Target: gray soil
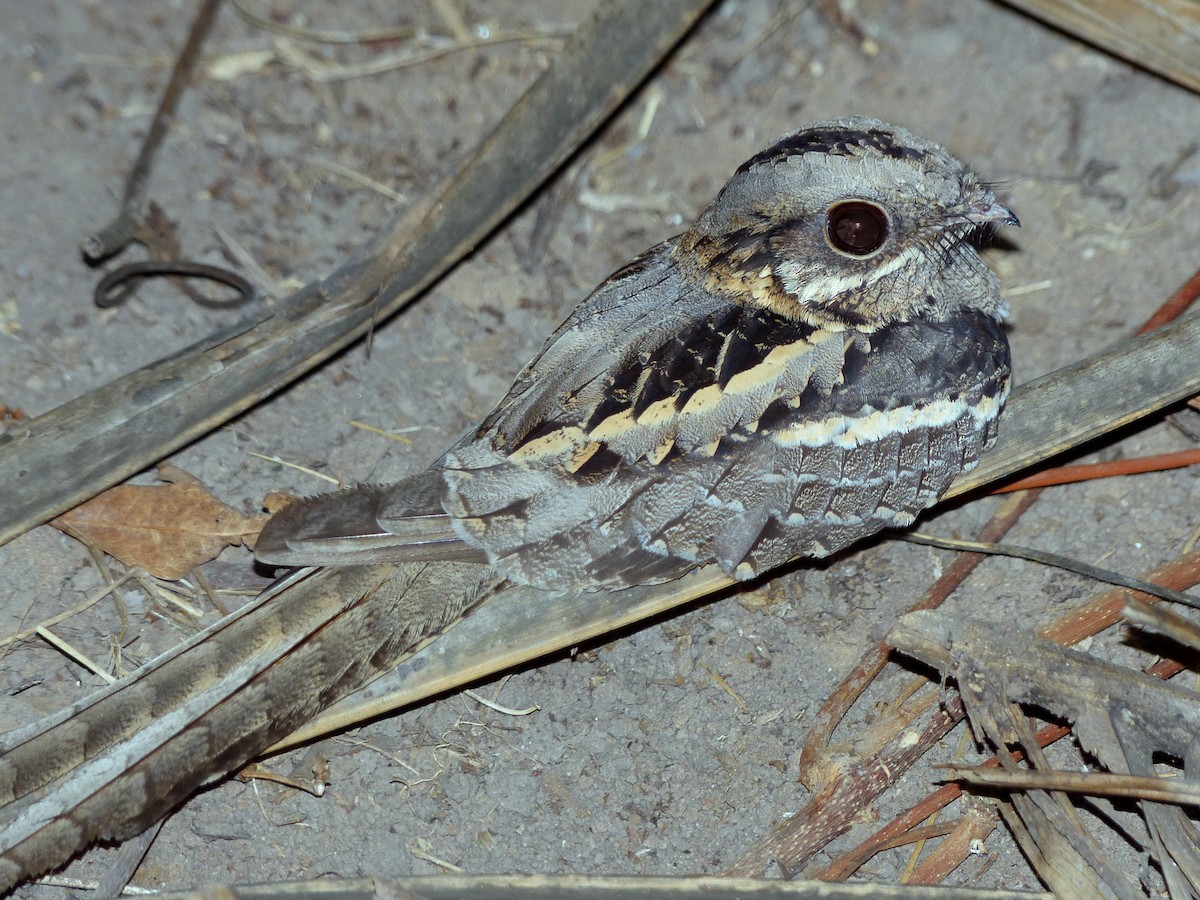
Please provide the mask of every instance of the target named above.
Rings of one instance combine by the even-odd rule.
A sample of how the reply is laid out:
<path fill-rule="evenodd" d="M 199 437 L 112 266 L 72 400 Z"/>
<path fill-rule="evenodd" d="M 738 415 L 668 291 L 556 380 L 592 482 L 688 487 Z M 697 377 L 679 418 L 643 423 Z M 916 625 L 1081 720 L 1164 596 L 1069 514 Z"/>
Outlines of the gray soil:
<path fill-rule="evenodd" d="M 1024 223 L 992 257 L 1011 299 L 1011 342 L 1021 382 L 1103 348 L 1133 331 L 1197 266 L 1200 103 L 1195 96 L 991 2 L 857 2 L 853 13 L 878 50 L 867 54 L 809 5 L 746 0 L 720 4 L 636 98 L 600 133 L 557 189 L 560 217 L 543 252 L 530 241 L 546 202 L 532 204 L 409 311 L 379 326 L 369 358 L 362 344 L 172 458 L 230 504 L 254 513 L 267 492 L 317 493 L 329 483 L 250 454 L 278 457 L 349 482 L 392 480 L 420 469 L 492 406 L 530 355 L 589 289 L 630 256 L 682 229 L 741 161 L 780 134 L 813 119 L 858 112 L 895 121 L 947 145 L 994 182 Z M 179 889 L 208 882 L 437 873 L 452 864 L 469 872 L 716 873 L 810 797 L 797 780 L 797 756 L 814 711 L 860 655 L 953 559 L 949 553 L 891 541 L 873 543 L 832 563 L 795 568 L 756 590 L 705 605 L 478 687 L 479 694 L 533 714 L 509 716 L 456 694 L 268 762 L 276 771 L 305 773 L 317 756 L 328 760 L 330 787 L 323 799 L 270 783 L 227 780 L 193 798 L 168 821 L 134 880 L 141 886 Z M 110 217 L 195 3 L 5 2 L 0 37 L 0 403 L 34 416 L 189 344 L 230 319 L 186 301 L 167 283 L 148 284 L 127 307 L 99 312 L 89 298 L 98 275 L 79 262 L 79 240 Z M 279 281 L 320 277 L 393 217 L 397 203 L 328 169 L 335 162 L 418 202 L 443 180 L 554 56 L 553 44 L 530 40 L 467 50 L 384 74 L 325 84 L 281 61 L 280 41 L 225 7 L 207 49 L 215 57 L 276 48 L 273 62 L 221 81 L 206 71 L 188 95 L 155 171 L 151 196 L 176 223 L 185 256 L 228 264 L 218 227 Z M 1136 575 L 1177 556 L 1197 523 L 1198 473 L 1184 470 L 1054 489 L 1029 512 L 1010 538 Z M 14 633 L 73 605 L 102 583 L 86 548 L 44 526 L 0 548 L 0 635 Z M 1092 595 L 1095 585 L 1060 572 L 1008 560 L 990 560 L 951 599 L 955 614 L 1032 629 Z M 100 680 L 41 641 L 19 642 L 0 655 L 0 731 L 54 711 L 99 686 Z M 126 631 L 110 600 L 55 629 L 95 659 L 109 662 L 115 642 L 133 668 L 217 617 L 210 607 L 190 626 L 130 589 Z M 283 20 L 345 31 L 405 22 L 444 34 L 436 4 L 253 2 Z M 451 2 L 469 24 L 569 32 L 592 3 Z M 1037 880 L 1002 828 L 951 877 L 953 882 L 1035 889 Z M 1103 458 L 1183 449 L 1191 443 L 1169 424 L 1153 424 L 1097 452 Z M 928 516 L 925 529 L 970 537 L 997 506 L 988 497 Z M 245 549 L 230 550 L 204 570 L 217 588 L 262 588 Z M 921 797 L 938 773 L 916 769 L 878 807 L 883 818 Z M 288 42 L 312 58 L 367 59 L 378 50 Z M 100 847 L 69 866 L 71 877 L 98 879 L 113 853 Z M 907 855 L 897 850 L 872 860 L 863 876 L 896 881 Z M 927 762 L 976 757 L 958 732 Z M 1124 660 L 1130 654 L 1115 633 L 1096 640 L 1092 650 Z M 843 727 L 847 739 L 876 712 L 865 702 Z M 351 419 L 405 434 L 406 445 L 350 425 Z M 849 846 L 875 826 L 865 820 L 831 849 Z M 895 666 L 886 683 L 899 686 L 913 675 Z M 58 896 L 62 888 L 23 888 L 27 896 Z"/>

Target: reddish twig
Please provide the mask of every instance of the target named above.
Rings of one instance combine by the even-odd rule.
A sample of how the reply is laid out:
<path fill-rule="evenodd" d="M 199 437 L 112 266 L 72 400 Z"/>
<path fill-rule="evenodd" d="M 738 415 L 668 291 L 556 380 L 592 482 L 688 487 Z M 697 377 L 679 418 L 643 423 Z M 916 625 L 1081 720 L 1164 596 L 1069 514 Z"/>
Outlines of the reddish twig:
<path fill-rule="evenodd" d="M 772 860 L 780 861 L 786 869 L 792 870 L 858 821 L 862 810 L 892 784 L 898 772 L 906 771 L 964 715 L 957 698 L 949 698 L 943 706 L 932 705 L 919 728 L 900 732 L 871 758 L 846 768 L 818 795 L 812 798 L 800 814 L 781 823 L 725 871 L 724 875 L 736 877 L 761 877 Z"/>
<path fill-rule="evenodd" d="M 816 876 L 825 881 L 845 880 L 873 856 L 898 842 L 907 843 L 902 836 L 960 797 L 962 790 L 958 784 L 945 784 L 856 847 L 845 854 Z M 1067 645 L 1075 644 L 1104 630 L 1119 621 L 1128 591 L 1121 589 L 1111 589 L 1039 630 L 1039 636 Z M 1179 590 L 1184 590 L 1200 582 L 1200 551 L 1193 551 L 1144 575 L 1147 580 Z M 1043 748 L 1069 734 L 1069 728 L 1050 724 L 1037 732 L 1036 745 Z M 1163 660 L 1149 668 L 1148 673 L 1165 680 L 1181 670 L 1182 666 L 1172 660 Z M 981 765 L 992 767 L 998 764 L 997 758 L 993 757 Z M 1023 754 L 1013 753 L 1013 759 L 1019 761 Z"/>
<path fill-rule="evenodd" d="M 1185 451 L 1132 460 L 1126 460 L 1103 463 L 1071 465 L 1049 468 L 992 490 L 996 494 L 1026 489 L 1037 488 L 1117 475 L 1144 473 L 1188 466 L 1200 462 L 1200 450 L 1193 449 Z M 1188 309 L 1200 296 L 1200 270 L 1198 270 L 1138 329 L 1137 334 L 1144 334 L 1172 321 Z"/>
<path fill-rule="evenodd" d="M 816 724 L 810 730 L 800 757 L 801 778 L 811 790 L 819 790 L 812 782 L 818 781 L 819 759 L 837 726 L 857 699 L 883 668 L 892 649 L 886 641 L 882 641 L 865 653 L 856 666 L 828 698 L 816 715 Z M 964 553 L 956 557 L 949 567 L 909 611 L 915 611 L 938 608 L 965 580 L 985 558 L 984 554 Z M 977 539 L 982 542 L 998 542 L 1016 523 L 1020 517 L 1037 499 L 1038 492 L 1030 492 L 1019 498 L 1010 498 L 980 531 Z"/>
<path fill-rule="evenodd" d="M 1113 588 L 1102 593 L 1089 602 L 1069 612 L 1052 623 L 1038 630 L 1039 636 L 1069 646 L 1094 635 L 1120 621 L 1126 598 L 1131 592 L 1123 588 Z M 1200 551 L 1193 551 L 1150 571 L 1144 576 L 1145 580 L 1177 590 L 1185 590 L 1200 582 Z M 1157 599 L 1144 594 L 1138 594 L 1139 598 L 1153 603 Z"/>
<path fill-rule="evenodd" d="M 979 845 L 994 831 L 997 824 L 996 816 L 977 806 L 970 810 L 957 821 L 956 826 L 913 871 L 907 882 L 913 884 L 939 884 L 971 855 L 975 847 Z"/>
<path fill-rule="evenodd" d="M 1173 320 L 1183 313 L 1194 302 L 1200 298 L 1200 270 L 1198 270 L 1153 314 L 1139 330 L 1139 334 L 1151 331 Z"/>
<path fill-rule="evenodd" d="M 1154 472 L 1200 464 L 1200 447 L 1187 450 L 1106 462 L 1060 466 L 1039 472 L 994 489 L 992 493 L 999 494 L 1110 477 Z"/>
<path fill-rule="evenodd" d="M 814 877 L 826 881 L 841 881 L 849 878 L 873 856 L 891 847 L 911 843 L 913 839 L 903 838 L 931 816 L 948 806 L 962 795 L 962 787 L 956 783 L 949 783 L 942 786 L 854 848 L 844 854 Z M 1042 728 L 1036 735 L 1039 746 L 1045 747 L 1069 734 L 1069 729 L 1056 725 L 1050 725 Z M 993 756 L 981 765 L 987 767 L 995 767 L 999 765 L 998 757 Z M 1022 754 L 1016 752 L 1013 759 L 1021 760 Z"/>

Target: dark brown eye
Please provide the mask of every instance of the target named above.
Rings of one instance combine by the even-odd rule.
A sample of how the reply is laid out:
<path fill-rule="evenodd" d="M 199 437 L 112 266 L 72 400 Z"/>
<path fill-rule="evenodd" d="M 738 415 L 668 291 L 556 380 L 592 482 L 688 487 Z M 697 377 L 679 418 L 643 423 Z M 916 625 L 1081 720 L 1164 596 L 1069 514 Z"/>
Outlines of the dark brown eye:
<path fill-rule="evenodd" d="M 829 242 L 834 249 L 854 256 L 865 257 L 879 249 L 887 239 L 889 223 L 885 212 L 875 205 L 862 201 L 849 201 L 832 205 L 827 212 L 826 234 Z"/>

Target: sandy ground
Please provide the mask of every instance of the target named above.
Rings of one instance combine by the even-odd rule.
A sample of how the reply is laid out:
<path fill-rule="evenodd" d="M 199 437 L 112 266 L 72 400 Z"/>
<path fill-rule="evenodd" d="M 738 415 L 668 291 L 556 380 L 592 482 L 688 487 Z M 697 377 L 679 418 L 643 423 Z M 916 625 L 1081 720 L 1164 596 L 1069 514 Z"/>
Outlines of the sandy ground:
<path fill-rule="evenodd" d="M 1197 97 L 990 2 L 858 2 L 853 13 L 879 50 L 867 55 L 806 4 L 724 2 L 583 154 L 544 254 L 529 244 L 541 204 L 532 204 L 417 305 L 377 330 L 370 358 L 360 346 L 172 458 L 233 506 L 256 512 L 266 491 L 318 492 L 328 483 L 249 454 L 277 456 L 347 481 L 390 480 L 422 468 L 498 399 L 524 361 L 588 290 L 628 257 L 682 229 L 741 161 L 778 135 L 813 119 L 856 112 L 891 119 L 946 144 L 996 183 L 1025 224 L 993 258 L 1012 300 L 1011 337 L 1019 381 L 1097 351 L 1134 330 L 1197 265 L 1200 107 Z M 859 655 L 952 559 L 946 552 L 882 541 L 829 564 L 795 568 L 754 592 L 707 605 L 480 687 L 481 694 L 536 713 L 515 718 L 454 695 L 270 763 L 284 772 L 327 758 L 332 787 L 322 800 L 275 785 L 227 781 L 193 799 L 168 821 L 134 883 L 176 889 L 204 882 L 437 873 L 438 859 L 472 872 L 717 873 L 809 797 L 797 782 L 796 759 L 811 714 Z M 48 1 L 0 4 L 0 402 L 34 416 L 192 342 L 229 318 L 194 306 L 167 284 L 148 285 L 127 308 L 98 312 L 89 299 L 98 276 L 79 262 L 79 240 L 110 217 L 194 3 Z M 155 172 L 151 196 L 177 224 L 185 256 L 226 264 L 219 227 L 277 279 L 309 280 L 326 272 L 394 215 L 396 202 L 328 170 L 336 162 L 417 201 L 447 175 L 554 55 L 548 43 L 524 41 L 464 51 L 383 75 L 323 84 L 278 61 L 223 81 L 206 74 L 188 95 Z M 1196 525 L 1197 473 L 1180 471 L 1057 489 L 1029 512 L 1011 538 L 1135 574 L 1176 556 Z M 101 582 L 85 548 L 46 526 L 0 548 L 0 634 L 11 634 L 76 603 Z M 1059 572 L 1003 559 L 986 563 L 952 599 L 955 612 L 1005 626 L 1041 624 L 1091 595 L 1093 585 Z M 43 716 L 97 687 L 99 680 L 43 642 L 20 642 L 0 655 L 0 730 Z M 190 632 L 132 590 L 125 633 L 111 602 L 58 627 L 64 637 L 102 661 L 119 639 L 127 666 L 147 660 Z M 444 33 L 433 4 L 253 2 L 283 20 L 343 31 L 405 22 Z M 455 2 L 467 23 L 569 31 L 592 4 Z M 1001 829 L 951 880 L 1033 889 L 1037 879 Z M 276 47 L 277 40 L 225 8 L 207 50 L 218 57 Z M 1100 457 L 1183 449 L 1189 441 L 1161 423 L 1126 435 Z M 927 530 L 972 535 L 997 504 L 985 498 L 927 518 Z M 217 588 L 260 588 L 248 552 L 231 550 L 205 570 Z M 919 797 L 935 775 L 915 770 L 881 806 L 881 815 Z M 369 59 L 372 50 L 296 44 L 302 52 L 325 59 Z M 906 856 L 899 850 L 870 862 L 866 877 L 895 880 Z M 100 848 L 69 867 L 73 877 L 98 878 L 111 851 Z M 351 419 L 405 432 L 406 445 L 351 426 Z M 866 702 L 844 727 L 847 737 L 874 712 Z M 1095 651 L 1123 656 L 1117 636 L 1096 640 Z M 952 734 L 941 759 L 972 751 Z M 60 888 L 26 888 L 27 896 L 59 896 Z M 870 833 L 865 821 L 837 846 Z"/>

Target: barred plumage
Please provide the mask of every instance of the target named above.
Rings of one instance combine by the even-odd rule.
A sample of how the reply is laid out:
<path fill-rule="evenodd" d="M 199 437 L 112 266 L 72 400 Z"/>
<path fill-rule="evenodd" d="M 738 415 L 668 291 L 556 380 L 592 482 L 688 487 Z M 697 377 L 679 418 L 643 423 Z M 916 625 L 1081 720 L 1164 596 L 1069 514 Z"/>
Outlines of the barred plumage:
<path fill-rule="evenodd" d="M 370 487 L 295 504 L 273 520 L 257 546 L 260 559 L 281 564 L 331 564 L 385 560 L 480 558 L 513 581 L 551 589 L 609 588 L 677 577 L 696 565 L 714 562 L 736 578 L 750 578 L 795 556 L 825 556 L 884 528 L 907 525 L 990 445 L 1009 385 L 1009 357 L 997 284 L 969 241 L 978 228 L 1018 222 L 977 177 L 940 147 L 901 129 L 868 118 L 822 122 L 785 137 L 744 164 L 688 233 L 648 251 L 608 279 L 562 325 L 492 413 L 426 473 L 389 488 Z"/>
<path fill-rule="evenodd" d="M 690 230 L 639 257 L 599 287 L 556 332 L 491 415 L 429 470 L 393 486 L 368 486 L 294 504 L 272 520 L 255 547 L 261 559 L 282 564 L 342 566 L 297 571 L 242 609 L 144 668 L 64 712 L 0 738 L 0 889 L 62 862 L 95 839 L 134 835 L 206 781 L 266 749 L 313 713 L 361 686 L 501 591 L 535 603 L 536 589 L 589 590 L 674 578 L 696 565 L 714 563 L 738 578 L 751 577 L 796 555 L 823 556 L 888 526 L 907 525 L 992 441 L 1008 386 L 1009 362 L 997 284 L 968 241 L 974 229 L 1017 222 L 975 175 L 934 144 L 873 119 L 822 122 L 784 138 L 743 165 Z"/>

